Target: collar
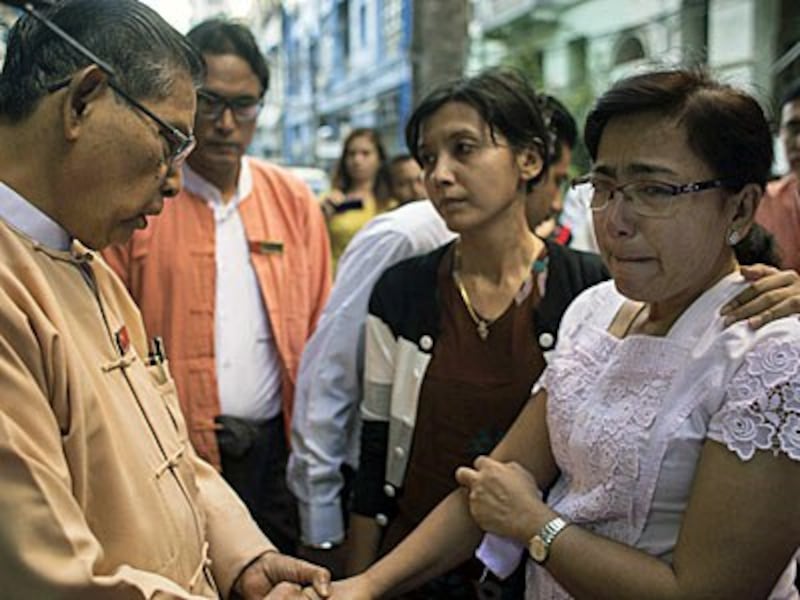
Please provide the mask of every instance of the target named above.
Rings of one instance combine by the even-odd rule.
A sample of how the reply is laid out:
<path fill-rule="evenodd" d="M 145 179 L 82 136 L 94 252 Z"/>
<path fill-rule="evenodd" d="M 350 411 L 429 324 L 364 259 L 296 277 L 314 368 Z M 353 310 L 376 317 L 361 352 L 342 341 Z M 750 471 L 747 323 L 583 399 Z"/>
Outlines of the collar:
<path fill-rule="evenodd" d="M 15 229 L 42 245 L 54 250 L 65 251 L 70 249 L 72 239 L 69 233 L 48 215 L 35 206 L 14 190 L 4 183 L 0 181 L 0 217 Z"/>
<path fill-rule="evenodd" d="M 183 185 L 187 191 L 200 197 L 206 200 L 209 204 L 223 206 L 222 196 L 220 191 L 217 187 L 191 168 L 188 163 L 184 163 L 183 168 Z M 252 192 L 252 174 L 249 161 L 247 157 L 243 156 L 240 161 L 239 177 L 236 190 L 229 204 L 231 206 L 236 206 Z"/>

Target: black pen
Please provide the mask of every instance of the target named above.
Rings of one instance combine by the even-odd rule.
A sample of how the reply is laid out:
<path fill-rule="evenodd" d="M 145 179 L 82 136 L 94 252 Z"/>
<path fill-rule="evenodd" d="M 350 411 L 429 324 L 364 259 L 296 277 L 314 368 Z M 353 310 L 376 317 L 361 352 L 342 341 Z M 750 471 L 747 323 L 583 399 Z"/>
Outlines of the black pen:
<path fill-rule="evenodd" d="M 151 343 L 152 350 L 149 354 L 149 364 L 154 365 L 163 363 L 166 359 L 166 357 L 163 340 L 159 335 L 152 338 Z"/>

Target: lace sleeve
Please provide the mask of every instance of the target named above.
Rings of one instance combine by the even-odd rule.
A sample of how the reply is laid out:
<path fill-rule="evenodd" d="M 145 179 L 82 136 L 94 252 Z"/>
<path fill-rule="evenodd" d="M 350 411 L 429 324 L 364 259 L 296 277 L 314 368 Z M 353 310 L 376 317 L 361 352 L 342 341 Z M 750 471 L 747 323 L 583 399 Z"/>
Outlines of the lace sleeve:
<path fill-rule="evenodd" d="M 800 345 L 772 339 L 757 346 L 748 354 L 728 385 L 721 409 L 713 415 L 709 424 L 708 437 L 726 446 L 743 460 L 750 460 L 757 450 L 769 450 L 775 455 L 784 453 L 794 460 L 800 460 Z"/>

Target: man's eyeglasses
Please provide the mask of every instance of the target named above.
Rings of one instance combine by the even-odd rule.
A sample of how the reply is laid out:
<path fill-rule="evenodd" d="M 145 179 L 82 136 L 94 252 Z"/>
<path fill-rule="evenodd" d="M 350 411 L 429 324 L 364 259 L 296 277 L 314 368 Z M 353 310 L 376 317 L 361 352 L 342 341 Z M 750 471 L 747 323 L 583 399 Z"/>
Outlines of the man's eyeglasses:
<path fill-rule="evenodd" d="M 108 63 L 100 59 L 91 51 L 64 31 L 49 19 L 34 9 L 30 4 L 26 3 L 23 7 L 23 10 L 75 50 L 96 65 L 109 76 L 108 83 L 110 88 L 131 106 L 138 110 L 158 125 L 159 135 L 166 141 L 167 149 L 166 164 L 173 168 L 180 166 L 193 149 L 196 143 L 194 136 L 183 132 L 175 127 L 170 125 L 136 100 L 115 83 L 115 71 Z M 71 77 L 48 87 L 48 92 L 52 93 L 69 85 Z"/>
<path fill-rule="evenodd" d="M 731 186 L 735 186 L 736 182 L 729 179 L 715 179 L 679 185 L 655 180 L 635 180 L 618 186 L 612 179 L 592 174 L 574 179 L 571 185 L 573 189 L 586 185 L 591 193 L 589 205 L 593 212 L 599 212 L 607 209 L 611 199 L 619 193 L 623 199 L 627 200 L 634 212 L 641 216 L 648 217 L 669 217 L 674 214 L 676 207 L 674 200 L 677 196 Z"/>
<path fill-rule="evenodd" d="M 167 144 L 167 154 L 164 161 L 173 168 L 182 165 L 185 160 L 194 148 L 196 144 L 196 140 L 192 133 L 188 135 L 175 127 L 170 125 L 132 97 L 111 79 L 107 82 L 111 89 L 131 106 L 152 120 L 158 127 L 159 134 Z M 64 80 L 48 86 L 48 92 L 52 93 L 66 87 L 71 82 L 72 78 Z"/>
<path fill-rule="evenodd" d="M 200 89 L 197 93 L 197 114 L 198 118 L 210 121 L 216 121 L 221 118 L 226 109 L 230 109 L 236 121 L 240 123 L 251 122 L 256 119 L 263 105 L 263 97 L 255 98 L 248 96 L 238 97 L 230 99 L 210 91 Z"/>

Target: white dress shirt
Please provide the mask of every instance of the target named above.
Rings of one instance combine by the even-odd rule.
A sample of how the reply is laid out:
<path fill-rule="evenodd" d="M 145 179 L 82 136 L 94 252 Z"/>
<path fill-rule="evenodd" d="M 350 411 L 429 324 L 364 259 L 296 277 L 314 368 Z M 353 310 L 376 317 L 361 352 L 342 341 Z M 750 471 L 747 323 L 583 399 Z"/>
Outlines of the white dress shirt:
<path fill-rule="evenodd" d="M 364 330 L 370 294 L 376 281 L 385 270 L 404 259 L 431 251 L 455 237 L 428 200 L 419 200 L 375 217 L 354 236 L 339 261 L 334 285 L 315 332 L 306 345 L 301 361 L 296 389 L 292 427 L 292 453 L 289 460 L 287 477 L 289 486 L 298 499 L 302 539 L 305 544 L 315 545 L 340 542 L 344 537 L 341 502 L 343 480 L 340 469 L 343 463 L 357 467 L 359 436 L 358 406 L 360 401 L 364 358 Z"/>
<path fill-rule="evenodd" d="M 26 235 L 37 242 L 52 249 L 65 251 L 69 249 L 71 244 L 71 236 L 60 225 L 14 190 L 4 183 L 0 182 L 0 217 L 16 230 Z"/>
<path fill-rule="evenodd" d="M 228 202 L 224 203 L 220 191 L 188 166 L 184 166 L 184 184 L 187 190 L 204 198 L 213 212 L 215 221 L 215 252 L 216 274 L 215 309 L 215 355 L 221 414 L 250 419 L 267 419 L 277 416 L 281 410 L 281 388 L 280 363 L 268 315 L 257 277 L 250 260 L 250 252 L 238 206 L 252 191 L 252 177 L 248 161 L 242 158 L 237 190 Z"/>
<path fill-rule="evenodd" d="M 563 212 L 560 220 L 570 228 L 572 237 L 569 246 L 576 250 L 595 253 L 599 253 L 596 237 L 594 232 L 592 211 L 590 207 L 590 200 L 591 192 L 588 185 L 582 185 L 574 189 L 570 188 L 565 195 Z"/>

